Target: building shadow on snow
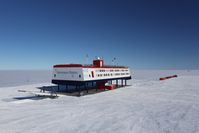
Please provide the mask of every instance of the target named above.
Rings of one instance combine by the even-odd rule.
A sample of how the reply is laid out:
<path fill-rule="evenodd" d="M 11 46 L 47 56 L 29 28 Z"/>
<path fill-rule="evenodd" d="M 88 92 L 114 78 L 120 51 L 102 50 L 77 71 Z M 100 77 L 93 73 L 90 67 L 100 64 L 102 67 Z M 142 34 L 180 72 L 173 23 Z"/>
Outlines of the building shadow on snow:
<path fill-rule="evenodd" d="M 98 89 L 96 85 L 92 86 L 91 84 L 91 86 L 87 86 L 86 88 L 83 86 L 79 86 L 79 87 L 72 85 L 61 85 L 57 86 L 55 85 L 53 86 L 47 86 L 37 87 L 40 91 L 40 92 L 44 93 L 49 92 L 55 94 L 59 96 L 60 95 L 72 96 L 76 96 L 76 97 L 88 95 L 100 93 L 106 91 L 110 91 L 106 89 Z M 116 89 L 124 87 L 124 86 L 119 85 Z"/>

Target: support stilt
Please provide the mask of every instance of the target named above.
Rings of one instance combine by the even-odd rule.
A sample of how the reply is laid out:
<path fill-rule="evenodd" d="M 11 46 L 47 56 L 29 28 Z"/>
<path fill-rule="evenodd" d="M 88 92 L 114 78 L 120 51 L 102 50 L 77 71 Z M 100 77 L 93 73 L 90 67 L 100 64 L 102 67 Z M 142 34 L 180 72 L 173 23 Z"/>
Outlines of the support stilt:
<path fill-rule="evenodd" d="M 78 87 L 79 96 L 81 96 L 80 86 L 78 84 L 77 89 Z"/>
<path fill-rule="evenodd" d="M 85 87 L 87 94 L 88 92 L 88 83 L 85 83 Z"/>
<path fill-rule="evenodd" d="M 98 90 L 98 84 L 96 87 L 96 93 Z M 96 82 L 96 84 L 97 84 L 97 83 Z"/>
<path fill-rule="evenodd" d="M 58 83 L 58 93 L 60 89 L 59 84 Z"/>
<path fill-rule="evenodd" d="M 66 85 L 66 89 L 68 89 L 68 85 Z"/>
<path fill-rule="evenodd" d="M 65 88 L 66 93 L 68 90 L 68 85 L 66 83 Z"/>

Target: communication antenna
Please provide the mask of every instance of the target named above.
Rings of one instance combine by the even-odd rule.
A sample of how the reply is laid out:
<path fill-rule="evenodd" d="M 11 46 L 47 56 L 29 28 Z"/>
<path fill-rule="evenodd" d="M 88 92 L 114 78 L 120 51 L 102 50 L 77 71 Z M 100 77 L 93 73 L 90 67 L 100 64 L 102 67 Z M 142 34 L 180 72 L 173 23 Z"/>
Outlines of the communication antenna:
<path fill-rule="evenodd" d="M 90 55 L 86 54 L 86 64 L 88 64 L 89 56 Z"/>
<path fill-rule="evenodd" d="M 116 59 L 116 58 L 115 56 L 112 60 L 112 64 L 115 65 L 116 65 L 116 61 L 115 63 Z"/>

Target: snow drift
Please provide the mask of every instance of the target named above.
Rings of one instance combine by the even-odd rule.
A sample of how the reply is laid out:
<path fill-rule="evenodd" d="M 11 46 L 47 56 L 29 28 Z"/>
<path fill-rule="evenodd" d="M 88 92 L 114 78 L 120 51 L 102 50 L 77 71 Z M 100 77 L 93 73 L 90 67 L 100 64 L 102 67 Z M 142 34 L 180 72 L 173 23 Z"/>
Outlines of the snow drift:
<path fill-rule="evenodd" d="M 29 99 L 17 100 L 12 98 L 26 95 L 28 94 L 18 93 L 17 90 L 21 89 L 37 91 L 37 87 L 52 84 L 46 83 L 42 84 L 28 85 L 13 87 L 0 88 L 0 128 L 2 133 L 28 132 L 33 133 L 44 132 L 55 133 L 53 132 L 66 133 L 104 133 L 108 132 L 121 133 L 199 133 L 199 76 L 195 75 L 189 75 L 185 76 L 180 76 L 177 78 L 163 81 L 144 79 L 133 79 L 130 86 L 123 88 L 91 95 L 80 97 L 64 96 L 57 99 Z"/>

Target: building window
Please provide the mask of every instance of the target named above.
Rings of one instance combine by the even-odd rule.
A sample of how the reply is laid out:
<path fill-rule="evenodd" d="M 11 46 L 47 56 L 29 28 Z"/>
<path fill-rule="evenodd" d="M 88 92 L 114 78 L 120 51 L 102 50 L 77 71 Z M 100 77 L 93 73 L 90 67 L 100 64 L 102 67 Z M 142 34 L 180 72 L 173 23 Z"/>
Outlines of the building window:
<path fill-rule="evenodd" d="M 79 78 L 81 78 L 81 74 L 79 74 Z"/>
<path fill-rule="evenodd" d="M 56 77 L 56 74 L 54 74 L 54 77 Z"/>

